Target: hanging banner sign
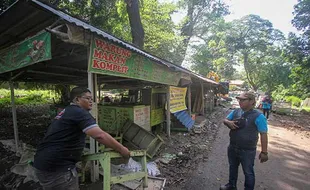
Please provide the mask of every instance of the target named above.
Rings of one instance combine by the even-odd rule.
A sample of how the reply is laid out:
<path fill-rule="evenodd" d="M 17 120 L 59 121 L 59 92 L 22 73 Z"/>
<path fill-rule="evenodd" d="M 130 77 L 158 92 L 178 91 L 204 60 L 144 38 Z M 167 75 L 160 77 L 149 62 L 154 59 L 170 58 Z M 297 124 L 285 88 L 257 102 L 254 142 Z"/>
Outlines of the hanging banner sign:
<path fill-rule="evenodd" d="M 51 37 L 50 33 L 46 32 L 39 34 L 12 46 L 3 50 L 0 50 L 0 73 L 3 73 L 25 67 L 33 64 L 39 62 L 52 59 L 51 58 Z"/>
<path fill-rule="evenodd" d="M 179 81 L 181 77 L 181 73 L 169 70 L 167 66 L 157 64 L 157 63 L 143 56 L 137 54 L 131 51 L 99 38 L 93 37 L 91 45 L 88 69 L 89 72 L 100 74 L 110 75 L 123 77 L 137 79 L 154 82 L 162 84 L 174 85 L 178 85 Z"/>
<path fill-rule="evenodd" d="M 181 88 L 170 86 L 170 112 L 173 113 L 180 111 L 186 110 L 187 109 L 185 101 L 186 96 L 187 88 Z"/>

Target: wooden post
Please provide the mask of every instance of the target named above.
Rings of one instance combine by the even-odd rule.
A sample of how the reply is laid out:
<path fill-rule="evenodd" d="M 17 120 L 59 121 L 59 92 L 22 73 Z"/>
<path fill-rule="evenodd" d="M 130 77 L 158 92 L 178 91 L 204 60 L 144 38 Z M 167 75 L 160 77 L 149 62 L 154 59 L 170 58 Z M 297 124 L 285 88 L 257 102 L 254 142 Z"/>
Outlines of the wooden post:
<path fill-rule="evenodd" d="M 209 83 L 209 86 L 210 90 L 209 88 L 210 95 L 212 95 L 210 98 L 210 109 L 209 110 L 211 115 L 212 110 L 213 112 L 214 98 L 214 93 L 213 92 L 211 83 Z"/>
<path fill-rule="evenodd" d="M 205 113 L 205 106 L 204 93 L 204 89 L 203 82 L 201 82 L 201 88 L 202 102 L 202 114 L 204 117 Z"/>
<path fill-rule="evenodd" d="M 91 92 L 93 97 L 94 102 L 93 103 L 93 108 L 91 112 L 92 116 L 96 118 L 96 122 L 98 123 L 97 104 L 96 105 L 97 99 L 96 101 L 97 97 L 97 75 L 88 72 L 88 88 Z M 98 161 L 92 161 L 91 168 L 91 181 L 94 182 L 98 180 L 99 180 L 99 168 Z M 92 154 L 97 153 L 98 149 L 97 147 L 97 143 L 92 137 L 88 137 L 90 138 L 90 153 Z M 88 60 L 90 60 L 90 48 L 87 48 L 87 52 Z"/>
<path fill-rule="evenodd" d="M 103 188 L 105 190 L 110 190 L 111 186 L 111 182 L 110 184 L 111 178 L 111 166 L 110 168 L 111 164 L 111 158 L 109 153 L 105 153 L 105 157 L 103 161 L 102 162 L 104 170 L 103 173 L 104 171 Z"/>
<path fill-rule="evenodd" d="M 170 86 L 166 86 L 168 87 L 167 90 L 167 96 L 166 94 L 167 99 L 167 103 L 166 118 L 166 123 L 167 125 L 166 132 L 169 138 L 170 138 L 170 128 L 171 124 L 170 111 Z"/>
<path fill-rule="evenodd" d="M 188 104 L 189 115 L 191 116 L 191 85 L 189 85 L 187 90 Z"/>
<path fill-rule="evenodd" d="M 96 85 L 95 87 L 96 81 L 96 75 L 92 74 L 93 73 L 88 73 L 88 87 L 91 92 L 93 96 L 94 101 L 93 104 L 93 110 L 92 108 L 91 113 L 96 119 L 96 121 L 98 121 L 96 99 L 97 95 L 96 94 Z M 99 169 L 98 162 L 96 161 L 92 161 L 91 176 L 91 181 L 94 182 L 99 179 Z M 97 145 L 96 147 L 97 142 L 91 137 L 89 137 L 90 139 L 90 153 L 93 154 L 97 152 Z"/>
<path fill-rule="evenodd" d="M 14 135 L 15 140 L 16 154 L 20 153 L 19 152 L 19 139 L 18 132 L 17 119 L 16 108 L 15 101 L 14 90 L 14 86 L 12 80 L 10 79 L 9 83 L 11 94 L 11 99 L 12 113 L 13 119 Z"/>
<path fill-rule="evenodd" d="M 101 85 L 99 84 L 97 85 L 98 91 L 98 102 L 96 103 L 100 103 L 101 95 Z M 98 80 L 98 78 L 96 79 Z M 98 82 L 99 81 L 97 81 L 97 82 Z"/>

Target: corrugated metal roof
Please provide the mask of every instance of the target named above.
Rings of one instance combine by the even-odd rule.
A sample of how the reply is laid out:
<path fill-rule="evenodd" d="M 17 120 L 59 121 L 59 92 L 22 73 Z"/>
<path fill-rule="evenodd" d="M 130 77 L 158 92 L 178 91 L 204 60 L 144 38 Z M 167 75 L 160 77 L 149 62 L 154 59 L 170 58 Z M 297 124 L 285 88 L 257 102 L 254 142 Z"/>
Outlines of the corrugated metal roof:
<path fill-rule="evenodd" d="M 180 66 L 169 63 L 169 62 L 159 58 L 137 48 L 133 45 L 125 42 L 103 31 L 78 19 L 71 16 L 59 10 L 53 8 L 43 3 L 36 0 L 31 1 L 35 3 L 49 11 L 57 15 L 65 20 L 70 23 L 83 28 L 97 34 L 114 42 L 122 45 L 129 49 L 134 51 L 147 57 L 156 61 L 169 67 L 174 68 L 179 71 L 192 75 L 206 82 L 218 85 L 218 83 L 212 80 L 203 77 L 184 68 Z"/>
<path fill-rule="evenodd" d="M 167 63 L 160 59 L 141 50 L 135 47 L 135 46 L 125 42 L 105 32 L 91 25 L 84 22 L 65 13 L 61 11 L 56 9 L 36 0 L 33 0 L 31 1 L 62 18 L 68 22 L 75 25 L 79 27 L 81 27 L 105 38 L 114 42 L 122 45 L 129 49 L 134 51 L 147 57 L 157 61 L 169 67 L 174 67 L 176 66 L 170 63 Z"/>
<path fill-rule="evenodd" d="M 182 110 L 184 111 L 175 112 L 174 115 L 189 131 L 193 126 L 195 122 L 187 112 L 188 111 Z"/>
<path fill-rule="evenodd" d="M 82 28 L 98 35 L 120 45 L 133 51 L 150 59 L 151 59 L 160 64 L 162 64 L 174 70 L 189 74 L 189 75 L 204 81 L 208 83 L 213 83 L 211 84 L 219 85 L 215 81 L 205 78 L 189 70 L 165 60 L 150 54 L 136 47 L 132 44 L 123 41 L 99 29 L 76 18 L 62 11 L 41 2 L 37 0 L 32 0 L 28 1 L 18 1 L 15 3 L 7 10 L 1 14 L 1 23 L 10 25 L 12 22 L 8 22 L 4 21 L 6 17 L 10 17 L 14 16 L 13 19 L 18 19 L 24 20 L 18 17 L 19 14 L 13 14 L 9 11 L 12 9 L 16 12 L 17 11 L 21 11 L 24 13 L 19 16 L 27 15 L 32 12 L 35 11 L 34 7 L 40 7 L 41 11 L 38 12 L 39 15 L 36 15 L 36 20 L 34 20 L 38 22 L 32 24 L 41 24 L 40 18 L 44 19 L 45 25 L 54 22 L 58 17 L 69 23 Z M 17 34 L 17 33 L 11 36 L 25 37 L 23 36 L 27 34 L 22 30 L 28 30 L 29 27 L 34 28 L 28 23 L 26 28 L 20 28 L 16 31 L 22 32 Z M 12 40 L 17 39 L 16 37 L 13 39 L 3 36 L 4 38 L 0 39 L 1 44 L 9 43 L 13 43 Z M 7 27 L 4 28 L 0 26 L 1 30 L 6 30 Z M 42 10 L 43 11 L 51 14 L 43 14 Z M 32 4 L 34 6 L 27 6 L 27 4 L 30 5 Z M 19 26 L 22 27 L 22 25 Z"/>

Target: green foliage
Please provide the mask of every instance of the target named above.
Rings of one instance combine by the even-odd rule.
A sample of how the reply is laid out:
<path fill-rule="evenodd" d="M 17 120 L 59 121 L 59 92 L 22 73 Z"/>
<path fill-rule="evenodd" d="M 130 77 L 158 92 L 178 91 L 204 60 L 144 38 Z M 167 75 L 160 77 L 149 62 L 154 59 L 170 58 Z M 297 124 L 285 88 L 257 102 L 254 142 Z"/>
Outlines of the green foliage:
<path fill-rule="evenodd" d="M 299 30 L 301 31 L 301 35 L 297 35 L 290 32 L 287 42 L 288 41 L 286 49 L 286 56 L 288 60 L 292 63 L 292 71 L 289 77 L 293 79 L 293 83 L 290 88 L 290 89 L 294 95 L 302 98 L 303 99 L 310 97 L 310 57 L 309 53 L 310 43 L 309 39 L 310 35 L 310 0 L 298 0 L 298 3 L 294 7 L 294 18 L 292 21 L 293 25 Z"/>
<path fill-rule="evenodd" d="M 211 34 L 211 31 L 213 27 L 218 25 L 222 20 L 225 15 L 229 14 L 228 6 L 224 2 L 223 0 L 180 0 L 179 2 L 180 8 L 179 12 L 185 12 L 186 16 L 183 20 L 180 25 L 181 35 L 184 39 L 182 43 L 179 48 L 179 53 L 183 60 L 186 54 L 186 51 L 189 46 L 190 41 L 192 37 L 203 38 Z"/>
<path fill-rule="evenodd" d="M 284 100 L 286 96 L 290 93 L 289 89 L 285 88 L 282 84 L 280 86 L 279 84 L 273 92 L 272 91 L 272 96 L 275 101 L 280 101 Z"/>
<path fill-rule="evenodd" d="M 310 29 L 309 27 L 310 25 L 310 11 L 309 13 L 310 7 L 310 1 L 308 0 L 298 0 L 298 2 L 294 7 L 294 15 L 295 15 L 293 20 L 292 21 L 293 25 L 299 30 L 303 30 L 305 31 Z"/>
<path fill-rule="evenodd" d="M 286 96 L 285 99 L 286 102 L 290 102 L 292 106 L 294 106 L 299 107 L 302 101 L 301 99 L 295 96 Z"/>
<path fill-rule="evenodd" d="M 248 15 L 241 18 L 242 19 L 235 20 L 230 23 L 231 27 L 227 31 L 227 37 L 226 39 L 227 49 L 234 54 L 243 65 L 246 72 L 246 76 L 249 83 L 255 91 L 260 87 L 260 79 L 262 76 L 262 69 L 267 61 L 266 58 L 274 58 L 273 54 L 272 47 L 282 43 L 284 37 L 282 33 L 278 30 L 273 28 L 272 24 L 270 21 L 263 19 L 256 15 Z"/>
<path fill-rule="evenodd" d="M 34 105 L 50 103 L 52 103 L 54 98 L 56 97 L 55 94 L 48 90 L 15 90 L 15 104 L 18 105 L 30 105 L 28 104 Z M 5 107 L 11 105 L 11 102 L 10 91 L 6 89 L 0 89 L 0 107 Z"/>
<path fill-rule="evenodd" d="M 154 0 L 150 0 L 146 1 L 143 1 L 143 6 L 140 10 L 141 17 L 145 33 L 145 50 L 174 63 L 179 65 L 183 62 L 180 61 L 180 56 L 178 52 L 179 51 L 179 47 L 183 40 L 183 38 L 175 33 L 177 29 L 171 18 L 171 14 L 176 11 L 177 7 L 175 4 L 169 3 L 160 3 L 160 1 Z"/>
<path fill-rule="evenodd" d="M 270 47 L 269 46 L 267 55 L 264 58 L 264 62 L 261 66 L 260 70 L 258 70 L 259 74 L 258 83 L 260 87 L 260 89 L 266 92 L 271 92 L 275 90 L 277 86 L 281 84 L 286 88 L 288 88 L 292 83 L 292 78 L 288 77 L 291 73 L 291 64 L 287 62 L 285 55 L 283 53 L 283 49 L 279 47 Z"/>
<path fill-rule="evenodd" d="M 236 63 L 236 61 L 233 57 L 233 54 L 230 53 L 227 48 L 225 30 L 228 30 L 228 25 L 224 23 L 224 20 L 221 20 L 214 26 L 209 30 L 213 34 L 201 37 L 206 42 L 198 45 L 193 45 L 192 48 L 195 52 L 191 58 L 193 63 L 192 69 L 205 77 L 210 71 L 216 72 L 220 76 L 222 80 L 231 79 L 236 71 L 233 67 Z"/>
<path fill-rule="evenodd" d="M 302 99 L 309 97 L 310 95 L 310 77 L 309 79 L 310 73 L 310 58 L 309 51 L 308 38 L 304 35 L 300 37 L 296 36 L 296 35 L 291 33 L 289 36 L 286 51 L 286 55 L 288 60 L 292 63 L 292 67 L 290 77 L 293 81 L 293 86 L 292 84 L 291 89 L 297 94 L 295 95 L 304 98 Z"/>
<path fill-rule="evenodd" d="M 310 107 L 302 107 L 301 111 L 304 112 L 306 112 L 310 113 Z"/>

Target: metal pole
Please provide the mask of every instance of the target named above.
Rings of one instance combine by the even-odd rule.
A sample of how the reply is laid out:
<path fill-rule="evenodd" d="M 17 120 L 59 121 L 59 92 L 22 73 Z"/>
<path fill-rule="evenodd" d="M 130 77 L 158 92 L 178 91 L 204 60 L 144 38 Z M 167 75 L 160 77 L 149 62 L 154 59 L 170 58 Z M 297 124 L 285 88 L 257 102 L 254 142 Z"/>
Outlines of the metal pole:
<path fill-rule="evenodd" d="M 10 80 L 9 83 L 11 94 L 11 100 L 12 112 L 13 120 L 14 134 L 16 150 L 16 154 L 18 154 L 19 150 L 19 140 L 18 131 L 17 120 L 16 107 L 15 103 L 14 88 L 12 80 Z"/>
<path fill-rule="evenodd" d="M 188 104 L 189 115 L 191 116 L 191 85 L 189 85 L 187 90 Z"/>
<path fill-rule="evenodd" d="M 171 124 L 170 111 L 170 86 L 168 86 L 167 91 L 167 97 L 166 95 L 167 99 L 167 105 L 166 118 L 167 122 L 166 120 L 167 124 L 166 132 L 168 136 L 169 138 L 170 136 L 170 128 Z"/>

